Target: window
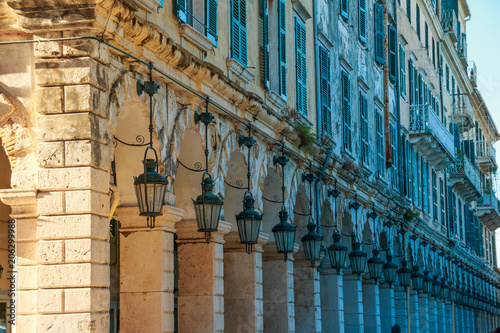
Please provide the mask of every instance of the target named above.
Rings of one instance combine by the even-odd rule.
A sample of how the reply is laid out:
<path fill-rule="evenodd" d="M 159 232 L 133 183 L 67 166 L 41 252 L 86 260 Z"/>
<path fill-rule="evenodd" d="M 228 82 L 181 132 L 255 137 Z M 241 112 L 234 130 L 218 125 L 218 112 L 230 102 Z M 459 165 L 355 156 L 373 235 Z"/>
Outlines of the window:
<path fill-rule="evenodd" d="M 188 24 L 217 45 L 217 26 L 218 4 L 217 0 L 207 0 L 203 1 L 199 0 L 176 0 L 176 14 L 180 21 L 180 22 Z M 240 0 L 244 2 L 246 0 Z"/>
<path fill-rule="evenodd" d="M 433 37 L 432 39 L 432 58 L 433 66 L 436 67 L 436 59 L 435 54 L 436 56 L 435 47 L 435 41 Z"/>
<path fill-rule="evenodd" d="M 319 54 L 320 60 L 320 79 L 321 85 L 320 85 L 322 121 L 322 129 L 323 133 L 330 136 L 332 135 L 331 108 L 331 77 L 330 73 L 331 69 L 330 64 L 330 56 L 328 51 L 324 47 L 320 46 L 320 50 Z"/>
<path fill-rule="evenodd" d="M 416 80 L 416 70 L 413 64 L 413 60 L 409 60 L 408 71 L 409 69 L 409 95 L 410 105 L 417 105 L 418 103 L 416 100 L 417 95 Z"/>
<path fill-rule="evenodd" d="M 397 68 L 397 58 L 396 54 L 397 50 L 396 51 L 397 45 L 397 35 L 396 30 L 394 26 L 389 26 L 388 33 L 389 31 L 389 41 L 388 39 L 389 45 L 389 77 L 392 82 L 396 82 Z"/>
<path fill-rule="evenodd" d="M 399 48 L 399 52 L 400 74 L 400 80 L 401 96 L 406 99 L 406 68 L 405 51 L 403 45 L 400 44 Z"/>
<path fill-rule="evenodd" d="M 368 154 L 369 150 L 368 131 L 368 114 L 367 101 L 366 97 L 363 92 L 360 92 L 360 100 L 359 104 L 360 108 L 361 126 L 361 132 L 360 130 L 361 140 L 361 160 L 363 165 L 369 165 L 369 158 Z"/>
<path fill-rule="evenodd" d="M 377 63 L 384 64 L 384 18 L 383 7 L 375 2 L 374 12 L 375 22 L 374 26 L 375 30 L 375 59 Z"/>
<path fill-rule="evenodd" d="M 419 41 L 421 38 L 421 32 L 420 15 L 420 10 L 418 4 L 416 7 L 416 28 L 417 34 Z"/>
<path fill-rule="evenodd" d="M 411 0 L 407 0 L 406 5 L 406 11 L 409 22 L 411 25 Z"/>
<path fill-rule="evenodd" d="M 342 17 L 347 20 L 348 18 L 348 1 L 350 0 L 341 0 L 340 3 L 340 7 L 341 17 Z"/>
<path fill-rule="evenodd" d="M 449 94 L 450 92 L 450 70 L 448 65 L 446 65 L 446 89 Z"/>
<path fill-rule="evenodd" d="M 262 76 L 264 85 L 268 88 L 270 88 L 269 59 L 269 17 L 268 13 L 267 0 L 260 0 L 261 5 L 262 27 L 263 44 L 262 51 L 262 71 L 263 75 Z"/>
<path fill-rule="evenodd" d="M 428 214 L 430 213 L 429 202 L 429 183 L 428 170 L 428 166 L 426 162 L 424 161 L 424 157 L 421 157 L 421 166 L 422 188 L 422 204 L 424 212 Z"/>
<path fill-rule="evenodd" d="M 398 143 L 398 133 L 396 125 L 392 122 L 391 121 L 390 128 L 391 147 L 392 165 L 391 169 L 392 181 L 392 185 L 394 189 L 398 189 L 399 188 L 399 184 L 398 161 L 398 149 L 397 151 Z"/>
<path fill-rule="evenodd" d="M 305 26 L 299 18 L 295 16 L 295 40 L 296 62 L 296 107 L 299 112 L 305 116 L 307 116 L 308 112 L 307 101 L 307 74 L 306 51 L 306 31 Z"/>
<path fill-rule="evenodd" d="M 384 154 L 385 150 L 384 139 L 384 121 L 382 113 L 379 109 L 376 109 L 376 139 L 377 157 L 376 162 L 377 160 L 377 174 L 379 178 L 385 178 L 385 161 Z"/>
<path fill-rule="evenodd" d="M 462 202 L 460 198 L 458 198 L 458 223 L 459 237 L 462 241 L 464 238 L 464 229 L 463 231 L 464 224 L 462 210 Z"/>
<path fill-rule="evenodd" d="M 432 210 L 433 214 L 433 220 L 436 221 L 438 220 L 438 201 L 437 194 L 438 196 L 437 187 L 437 177 L 436 172 L 433 167 L 432 172 L 432 177 L 431 175 L 432 181 L 432 200 L 433 206 Z"/>
<path fill-rule="evenodd" d="M 444 227 L 446 223 L 445 216 L 445 211 L 446 209 L 445 204 L 445 200 L 444 181 L 442 177 L 440 177 L 440 209 L 441 213 L 440 215 L 441 221 L 441 225 Z"/>
<path fill-rule="evenodd" d="M 351 122 L 350 99 L 350 82 L 348 74 L 344 71 L 341 72 L 342 82 L 342 104 L 343 126 L 343 146 L 346 151 L 351 152 L 352 150 L 352 141 Z"/>
<path fill-rule="evenodd" d="M 279 64 L 279 92 L 282 97 L 286 98 L 287 94 L 287 68 L 286 63 L 287 59 L 286 50 L 286 8 L 284 0 L 280 0 L 278 10 L 278 21 L 279 31 L 278 42 Z"/>
<path fill-rule="evenodd" d="M 426 22 L 425 23 L 425 47 L 427 51 L 428 55 L 429 53 L 429 37 L 428 26 Z"/>
<path fill-rule="evenodd" d="M 366 0 L 359 0 L 359 28 L 359 38 L 364 44 L 366 41 Z"/>
<path fill-rule="evenodd" d="M 240 63 L 244 66 L 247 66 L 247 46 L 246 23 L 246 0 L 232 0 L 231 17 L 231 56 Z"/>

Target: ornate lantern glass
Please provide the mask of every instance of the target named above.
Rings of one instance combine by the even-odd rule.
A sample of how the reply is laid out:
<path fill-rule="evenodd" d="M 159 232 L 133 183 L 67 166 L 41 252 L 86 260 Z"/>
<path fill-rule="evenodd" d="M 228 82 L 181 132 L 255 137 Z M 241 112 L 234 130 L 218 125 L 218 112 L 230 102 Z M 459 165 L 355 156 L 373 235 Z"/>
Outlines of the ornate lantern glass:
<path fill-rule="evenodd" d="M 330 261 L 332 268 L 336 268 L 338 273 L 344 268 L 348 250 L 347 246 L 341 243 L 341 236 L 339 231 L 335 228 L 333 232 L 333 243 L 328 248 L 328 252 Z"/>
<path fill-rule="evenodd" d="M 202 194 L 198 196 L 196 200 L 193 200 L 196 218 L 198 225 L 198 232 L 205 232 L 205 238 L 208 243 L 210 240 L 210 232 L 217 232 L 223 203 L 222 199 L 217 195 L 213 193 L 214 182 L 208 173 L 204 173 L 202 181 Z"/>
<path fill-rule="evenodd" d="M 353 249 L 351 253 L 349 253 L 349 259 L 351 266 L 352 272 L 359 275 L 365 272 L 366 264 L 367 253 L 361 250 L 361 243 L 357 242 L 354 243 L 353 244 Z"/>
<path fill-rule="evenodd" d="M 321 251 L 321 244 L 323 237 L 316 230 L 316 225 L 311 217 L 307 226 L 308 229 L 308 233 L 302 237 L 301 241 L 303 246 L 305 256 L 307 260 L 314 261 L 319 260 Z"/>
<path fill-rule="evenodd" d="M 423 289 L 423 285 L 425 276 L 421 273 L 420 274 L 419 269 L 418 265 L 414 265 L 413 268 L 413 272 L 411 275 L 412 290 L 419 291 Z"/>
<path fill-rule="evenodd" d="M 373 252 L 373 257 L 369 259 L 367 263 L 369 272 L 370 278 L 377 280 L 383 277 L 383 267 L 385 263 L 383 259 L 379 256 L 380 251 L 378 249 L 374 249 Z"/>
<path fill-rule="evenodd" d="M 402 260 L 402 266 L 397 272 L 399 284 L 404 287 L 406 287 L 410 285 L 411 281 L 412 270 L 408 267 L 407 266 L 408 264 L 406 260 Z"/>
<path fill-rule="evenodd" d="M 262 221 L 263 215 L 258 212 L 254 209 L 254 205 L 255 201 L 252 195 L 248 190 L 245 193 L 243 202 L 244 206 L 244 210 L 239 213 L 236 217 L 236 221 L 240 239 L 241 244 L 245 244 L 246 249 L 247 253 L 251 253 L 253 244 L 257 244 Z"/>
<path fill-rule="evenodd" d="M 382 269 L 385 282 L 391 284 L 392 284 L 396 281 L 397 273 L 397 269 L 398 269 L 396 264 L 392 262 L 392 255 L 388 254 L 387 259 L 388 261 L 384 264 Z"/>
<path fill-rule="evenodd" d="M 431 294 L 432 294 L 433 279 L 429 275 L 429 271 L 425 270 L 424 273 L 423 289 L 424 293 Z"/>
<path fill-rule="evenodd" d="M 441 284 L 440 297 L 445 300 L 448 299 L 449 295 L 449 288 L 445 278 L 442 278 L 441 280 Z"/>
<path fill-rule="evenodd" d="M 288 213 L 283 205 L 279 214 L 280 222 L 274 226 L 272 230 L 277 247 L 278 253 L 285 253 L 285 262 L 287 259 L 287 254 L 293 252 L 294 243 L 295 239 L 296 227 L 291 224 L 288 220 Z"/>

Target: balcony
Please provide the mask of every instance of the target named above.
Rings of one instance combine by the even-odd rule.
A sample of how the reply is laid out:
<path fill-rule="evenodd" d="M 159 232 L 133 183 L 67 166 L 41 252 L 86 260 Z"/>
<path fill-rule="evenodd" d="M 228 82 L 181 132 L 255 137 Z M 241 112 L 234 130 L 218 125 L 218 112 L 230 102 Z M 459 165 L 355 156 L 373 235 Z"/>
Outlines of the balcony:
<path fill-rule="evenodd" d="M 477 87 L 477 69 L 476 65 L 474 61 L 469 61 L 468 63 L 467 72 L 469 79 L 473 87 Z"/>
<path fill-rule="evenodd" d="M 470 162 L 467 156 L 463 153 L 457 153 L 455 164 L 449 168 L 450 180 L 450 184 L 458 195 L 462 197 L 466 204 L 476 200 L 480 198 L 481 193 L 480 191 L 481 187 L 480 176 L 476 169 Z"/>
<path fill-rule="evenodd" d="M 457 43 L 458 41 L 457 31 L 458 21 L 457 16 L 455 10 L 443 10 L 441 16 L 441 20 L 443 28 L 445 35 L 448 35 L 453 43 Z"/>
<path fill-rule="evenodd" d="M 496 157 L 496 151 L 492 143 L 487 140 L 483 140 L 485 141 L 480 141 L 476 142 L 476 163 L 480 168 L 483 173 L 489 173 L 493 171 L 493 170 L 497 168 Z"/>
<path fill-rule="evenodd" d="M 434 167 L 436 171 L 440 171 L 444 169 L 453 162 L 454 150 L 454 140 L 451 134 L 441 122 L 431 106 L 427 105 L 416 105 L 410 106 L 410 121 L 409 136 L 410 142 L 419 153 Z"/>
<path fill-rule="evenodd" d="M 500 223 L 499 202 L 497 198 L 494 193 L 489 193 L 484 195 L 478 200 L 477 211 L 477 216 L 486 227 L 493 231 L 500 227 Z"/>
<path fill-rule="evenodd" d="M 459 42 L 457 45 L 457 49 L 459 56 L 459 57 L 464 68 L 468 66 L 467 55 L 467 42 L 466 35 L 464 34 L 461 35 L 463 36 L 459 36 Z"/>
<path fill-rule="evenodd" d="M 452 122 L 459 124 L 460 133 L 464 134 L 463 133 L 470 130 L 474 126 L 473 115 L 473 109 L 470 101 L 467 97 L 461 96 L 457 96 L 454 103 L 453 107 Z"/>

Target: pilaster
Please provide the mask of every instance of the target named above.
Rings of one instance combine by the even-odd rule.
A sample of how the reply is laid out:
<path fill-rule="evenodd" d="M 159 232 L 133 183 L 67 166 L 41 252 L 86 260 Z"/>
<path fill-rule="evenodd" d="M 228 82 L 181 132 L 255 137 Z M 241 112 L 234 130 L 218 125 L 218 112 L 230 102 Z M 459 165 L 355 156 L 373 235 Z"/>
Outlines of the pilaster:
<path fill-rule="evenodd" d="M 396 323 L 395 302 L 394 287 L 388 283 L 384 283 L 379 286 L 380 298 L 380 304 L 381 326 L 381 332 L 390 332 L 392 328 Z"/>
<path fill-rule="evenodd" d="M 336 270 L 330 267 L 323 267 L 323 268 L 320 274 L 321 295 L 321 319 L 323 332 L 340 333 L 344 333 L 344 318 L 343 275 L 337 274 Z"/>
<path fill-rule="evenodd" d="M 395 303 L 396 323 L 401 329 L 402 333 L 408 330 L 408 320 L 407 297 L 407 292 L 405 288 L 400 286 L 395 286 Z"/>
<path fill-rule="evenodd" d="M 429 296 L 428 300 L 429 308 L 429 332 L 438 332 L 438 320 L 437 315 L 438 317 L 438 311 L 436 299 L 435 297 Z"/>
<path fill-rule="evenodd" d="M 420 322 L 419 317 L 420 313 L 419 306 L 419 295 L 418 291 L 410 290 L 410 297 L 409 301 L 410 307 L 409 311 L 411 330 L 412 333 L 419 333 L 421 332 L 420 327 Z"/>
<path fill-rule="evenodd" d="M 364 333 L 363 303 L 362 278 L 356 274 L 349 273 L 346 271 L 344 277 L 344 290 L 345 294 L 350 296 L 344 298 L 345 324 L 345 333 Z"/>
<path fill-rule="evenodd" d="M 419 319 L 419 323 L 420 333 L 431 333 L 430 329 L 429 328 L 429 298 L 427 294 L 422 292 L 418 294 L 418 305 Z"/>
<path fill-rule="evenodd" d="M 380 302 L 380 293 L 379 286 L 378 282 L 372 279 L 363 279 L 362 287 L 363 297 L 363 306 L 364 326 L 366 332 L 381 333 Z"/>

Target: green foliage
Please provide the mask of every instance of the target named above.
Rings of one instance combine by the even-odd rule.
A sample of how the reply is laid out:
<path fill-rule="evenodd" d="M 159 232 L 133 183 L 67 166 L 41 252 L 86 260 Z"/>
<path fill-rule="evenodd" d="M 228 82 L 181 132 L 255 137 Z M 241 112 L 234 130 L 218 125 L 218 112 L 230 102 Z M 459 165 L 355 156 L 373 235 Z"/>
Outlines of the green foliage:
<path fill-rule="evenodd" d="M 403 219 L 407 221 L 412 221 L 412 220 L 420 215 L 421 214 L 417 211 L 412 210 L 412 208 L 408 208 L 406 212 L 403 215 Z"/>
<path fill-rule="evenodd" d="M 311 127 L 307 125 L 300 122 L 295 122 L 294 126 L 298 133 L 299 137 L 301 141 L 299 148 L 303 149 L 307 152 L 312 154 L 315 153 L 315 149 L 314 144 L 316 141 L 316 135 Z"/>

